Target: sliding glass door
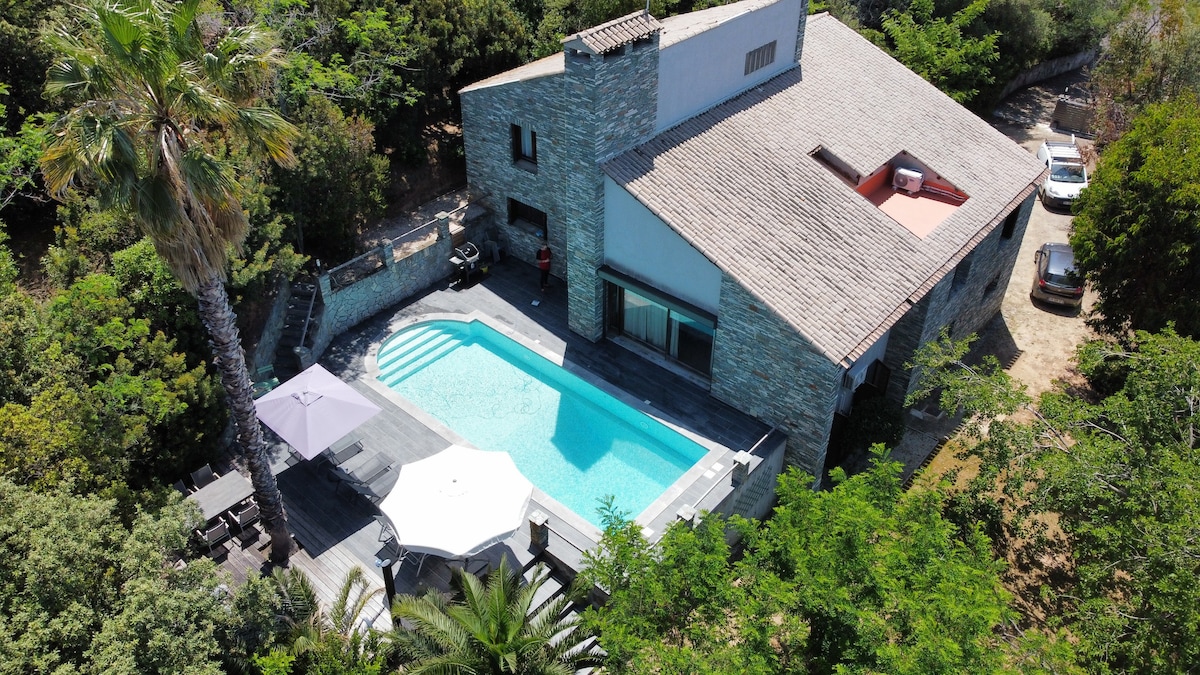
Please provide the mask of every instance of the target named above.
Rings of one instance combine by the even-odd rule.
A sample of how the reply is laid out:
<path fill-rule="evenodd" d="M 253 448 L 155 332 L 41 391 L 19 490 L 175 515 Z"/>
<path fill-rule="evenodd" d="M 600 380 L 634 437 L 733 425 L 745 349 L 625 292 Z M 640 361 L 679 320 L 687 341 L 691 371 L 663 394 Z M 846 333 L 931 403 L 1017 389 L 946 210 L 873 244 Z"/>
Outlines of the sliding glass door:
<path fill-rule="evenodd" d="M 683 365 L 707 375 L 711 373 L 711 365 L 714 329 L 712 321 L 692 316 L 663 304 L 631 289 L 608 282 L 608 323 L 611 330 L 634 339 L 668 355 Z"/>

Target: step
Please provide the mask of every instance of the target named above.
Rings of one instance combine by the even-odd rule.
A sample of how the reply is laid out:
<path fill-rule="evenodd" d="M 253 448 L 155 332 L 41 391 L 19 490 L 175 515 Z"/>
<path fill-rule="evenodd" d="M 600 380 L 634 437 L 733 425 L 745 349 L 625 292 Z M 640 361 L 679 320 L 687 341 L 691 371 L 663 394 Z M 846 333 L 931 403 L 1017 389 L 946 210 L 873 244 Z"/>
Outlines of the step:
<path fill-rule="evenodd" d="M 410 346 L 432 339 L 448 332 L 436 327 L 425 327 L 420 329 L 409 330 L 400 335 L 390 338 L 380 351 L 380 358 L 384 358 L 395 352 L 407 352 Z"/>
<path fill-rule="evenodd" d="M 546 605 L 553 600 L 563 595 L 565 591 L 563 584 L 552 575 L 546 577 L 544 582 L 534 595 L 533 599 L 530 606 L 530 616 L 534 615 Z M 534 568 L 523 575 L 527 583 L 532 581 Z"/>
<path fill-rule="evenodd" d="M 455 338 L 456 334 L 434 329 L 436 330 L 423 331 L 402 341 L 389 343 L 385 348 L 381 350 L 377 358 L 377 362 L 381 370 L 388 370 L 394 368 L 397 363 L 417 353 L 428 349 L 449 339 Z"/>
<path fill-rule="evenodd" d="M 436 360 L 462 343 L 457 337 L 449 336 L 444 340 L 432 345 L 397 361 L 385 369 L 381 368 L 381 381 L 390 386 L 400 382 L 430 363 Z"/>

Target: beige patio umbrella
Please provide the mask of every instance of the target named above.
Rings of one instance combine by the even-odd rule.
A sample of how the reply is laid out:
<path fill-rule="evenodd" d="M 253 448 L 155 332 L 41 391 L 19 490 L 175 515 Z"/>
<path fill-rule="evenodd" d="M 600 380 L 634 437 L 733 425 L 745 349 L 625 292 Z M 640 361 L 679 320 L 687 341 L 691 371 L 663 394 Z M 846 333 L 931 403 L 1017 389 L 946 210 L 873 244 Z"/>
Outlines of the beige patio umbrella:
<path fill-rule="evenodd" d="M 433 456 L 402 466 L 395 486 L 379 506 L 384 515 L 390 520 L 400 545 L 410 551 L 448 558 L 467 557 L 508 538 L 521 526 L 532 492 L 532 483 L 522 475 L 508 453 L 487 451 L 453 445 Z"/>
<path fill-rule="evenodd" d="M 380 408 L 350 386 L 329 372 L 319 364 L 315 364 L 255 401 L 257 417 L 306 459 L 312 459 L 338 440 L 367 420 L 380 412 Z"/>

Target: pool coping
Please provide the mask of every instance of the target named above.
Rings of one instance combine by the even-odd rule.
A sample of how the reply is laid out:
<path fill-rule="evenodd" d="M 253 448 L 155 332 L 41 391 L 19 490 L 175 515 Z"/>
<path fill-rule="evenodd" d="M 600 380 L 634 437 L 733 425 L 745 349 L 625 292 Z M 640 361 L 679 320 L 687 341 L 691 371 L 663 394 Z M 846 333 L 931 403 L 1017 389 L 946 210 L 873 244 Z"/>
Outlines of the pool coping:
<path fill-rule="evenodd" d="M 580 365 L 571 362 L 566 356 L 479 310 L 466 313 L 429 313 L 397 319 L 388 323 L 386 337 L 372 346 L 364 358 L 364 382 L 417 421 L 453 444 L 475 447 L 443 423 L 390 388 L 379 380 L 378 352 L 390 337 L 399 331 L 435 321 L 479 322 L 509 338 L 632 408 L 648 416 L 704 448 L 707 453 L 671 484 L 633 520 L 642 526 L 646 538 L 654 542 L 667 522 L 674 519 L 671 508 L 689 488 L 700 486 L 709 495 L 732 466 L 734 451 L 724 445 L 686 429 L 676 419 L 655 407 L 650 401 L 639 399 Z M 532 500 L 568 526 L 595 542 L 599 542 L 602 532 L 598 527 L 543 491 L 535 485 Z"/>

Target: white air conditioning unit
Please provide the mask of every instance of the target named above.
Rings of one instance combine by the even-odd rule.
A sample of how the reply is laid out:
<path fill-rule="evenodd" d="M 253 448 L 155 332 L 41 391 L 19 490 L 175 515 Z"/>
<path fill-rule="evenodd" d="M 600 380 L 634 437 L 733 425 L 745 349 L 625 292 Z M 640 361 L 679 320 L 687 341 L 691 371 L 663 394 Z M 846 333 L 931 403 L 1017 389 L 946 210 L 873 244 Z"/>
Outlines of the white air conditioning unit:
<path fill-rule="evenodd" d="M 894 171 L 892 184 L 894 188 L 908 191 L 910 194 L 918 192 L 921 188 L 923 184 L 923 175 L 920 171 L 899 167 Z"/>

